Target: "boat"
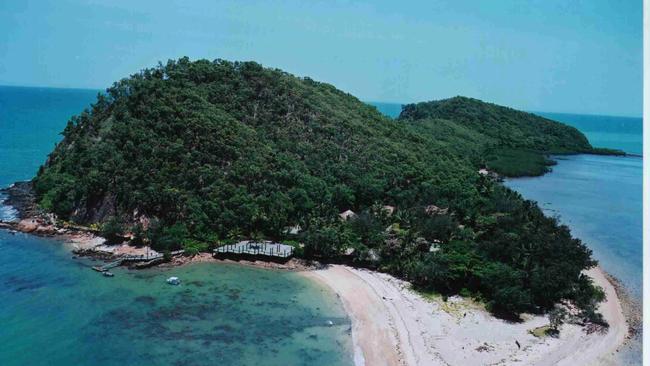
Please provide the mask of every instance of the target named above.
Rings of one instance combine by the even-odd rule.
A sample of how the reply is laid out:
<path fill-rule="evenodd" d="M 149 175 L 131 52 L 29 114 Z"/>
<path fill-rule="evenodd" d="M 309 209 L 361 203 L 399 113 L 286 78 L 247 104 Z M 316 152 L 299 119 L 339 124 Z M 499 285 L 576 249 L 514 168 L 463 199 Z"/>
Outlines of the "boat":
<path fill-rule="evenodd" d="M 165 281 L 169 284 L 174 285 L 179 285 L 180 283 L 180 279 L 177 277 L 170 277 Z"/>
<path fill-rule="evenodd" d="M 104 275 L 102 276 L 109 277 L 114 277 L 114 274 L 112 272 L 106 271 L 102 273 Z"/>

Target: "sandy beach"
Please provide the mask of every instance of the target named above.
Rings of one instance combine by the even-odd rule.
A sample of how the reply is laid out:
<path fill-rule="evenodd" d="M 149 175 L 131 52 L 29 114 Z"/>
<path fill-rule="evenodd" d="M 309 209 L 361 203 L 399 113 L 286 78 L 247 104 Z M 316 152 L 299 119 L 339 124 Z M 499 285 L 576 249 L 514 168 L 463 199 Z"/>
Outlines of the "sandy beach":
<path fill-rule="evenodd" d="M 615 289 L 598 267 L 587 272 L 605 292 L 608 299 L 600 305 L 600 311 L 611 326 L 605 333 L 595 332 L 588 335 L 580 325 L 563 324 L 559 338 L 547 337 L 539 338 L 530 334 L 529 330 L 548 324 L 547 317 L 527 315 L 522 323 L 511 323 L 493 317 L 478 305 L 458 297 L 449 298 L 447 302 L 435 298 L 427 299 L 411 290 L 409 284 L 386 274 L 339 265 L 331 265 L 326 268 L 302 272 L 307 276 L 327 285 L 339 295 L 351 319 L 356 365 L 537 365 L 616 365 L 614 356 L 627 337 L 628 329 Z"/>

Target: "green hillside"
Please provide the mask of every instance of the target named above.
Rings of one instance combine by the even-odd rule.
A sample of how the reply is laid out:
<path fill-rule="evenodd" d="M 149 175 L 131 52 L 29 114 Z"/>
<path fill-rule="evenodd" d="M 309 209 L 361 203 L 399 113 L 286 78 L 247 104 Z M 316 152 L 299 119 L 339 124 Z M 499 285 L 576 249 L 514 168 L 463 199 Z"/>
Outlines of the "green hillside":
<path fill-rule="evenodd" d="M 553 162 L 545 157 L 549 154 L 597 153 L 614 153 L 600 149 L 593 149 L 584 135 L 573 127 L 532 114 L 466 97 L 456 97 L 444 100 L 405 105 L 399 117 L 400 120 L 412 122 L 421 132 L 435 135 L 446 135 L 451 125 L 466 136 L 464 145 L 470 144 L 473 152 L 480 152 L 479 164 L 500 174 L 508 176 L 539 175 L 545 173 Z M 466 149 L 465 145 L 460 149 Z"/>
<path fill-rule="evenodd" d="M 328 261 L 354 249 L 350 260 L 361 265 L 370 265 L 407 279 L 422 288 L 474 296 L 486 302 L 494 312 L 506 314 L 550 309 L 559 300 L 571 300 L 584 310 L 584 316 L 596 320 L 595 305 L 602 295 L 580 271 L 595 264 L 588 249 L 553 219 L 545 217 L 537 206 L 477 171 L 486 163 L 486 150 L 497 159 L 509 159 L 508 151 L 560 152 L 589 151 L 591 147 L 577 130 L 528 114 L 464 98 L 406 106 L 399 120 L 387 119 L 370 106 L 332 86 L 248 62 L 209 61 L 181 59 L 139 73 L 116 83 L 88 110 L 73 118 L 63 132 L 63 138 L 33 181 L 40 208 L 81 224 L 100 224 L 109 238 L 126 231 L 135 233 L 134 243 L 150 242 L 158 251 L 184 247 L 194 252 L 245 237 L 300 241 L 300 255 Z M 337 214 L 350 208 L 359 216 L 343 222 Z M 298 225 L 303 229 L 298 236 L 286 234 L 287 228 Z M 387 204 L 396 208 L 392 214 L 381 208 Z"/>

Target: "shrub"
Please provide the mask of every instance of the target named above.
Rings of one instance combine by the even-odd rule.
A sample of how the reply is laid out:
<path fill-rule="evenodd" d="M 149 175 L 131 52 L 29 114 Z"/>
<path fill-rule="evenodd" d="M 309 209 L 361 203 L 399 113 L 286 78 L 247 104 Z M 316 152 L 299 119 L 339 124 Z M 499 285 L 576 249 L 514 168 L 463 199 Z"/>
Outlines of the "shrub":
<path fill-rule="evenodd" d="M 122 235 L 124 228 L 120 221 L 115 217 L 111 217 L 103 224 L 100 231 L 100 235 L 106 239 L 107 243 L 112 244 L 120 243 L 124 239 Z"/>
<path fill-rule="evenodd" d="M 193 256 L 198 254 L 202 252 L 207 252 L 211 246 L 209 244 L 204 242 L 193 239 L 185 239 L 183 242 L 184 255 L 189 256 Z"/>
<path fill-rule="evenodd" d="M 548 315 L 549 319 L 550 326 L 550 330 L 549 334 L 556 335 L 559 333 L 559 329 L 566 319 L 568 314 L 567 310 L 561 306 L 555 306 L 553 310 L 550 311 Z"/>

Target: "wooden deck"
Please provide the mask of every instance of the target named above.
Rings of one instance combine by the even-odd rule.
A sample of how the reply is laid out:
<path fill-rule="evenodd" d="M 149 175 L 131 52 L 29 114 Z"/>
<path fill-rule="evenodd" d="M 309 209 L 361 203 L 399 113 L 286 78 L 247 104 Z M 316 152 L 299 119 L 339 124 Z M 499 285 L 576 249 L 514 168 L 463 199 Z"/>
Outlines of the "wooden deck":
<path fill-rule="evenodd" d="M 235 244 L 226 245 L 219 247 L 214 250 L 214 255 L 225 255 L 229 254 L 233 255 L 252 256 L 259 256 L 283 259 L 287 259 L 291 257 L 294 249 L 292 246 L 283 244 L 266 241 L 264 242 L 242 241 Z"/>

